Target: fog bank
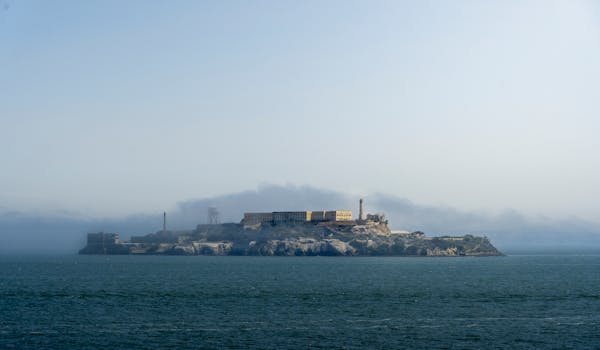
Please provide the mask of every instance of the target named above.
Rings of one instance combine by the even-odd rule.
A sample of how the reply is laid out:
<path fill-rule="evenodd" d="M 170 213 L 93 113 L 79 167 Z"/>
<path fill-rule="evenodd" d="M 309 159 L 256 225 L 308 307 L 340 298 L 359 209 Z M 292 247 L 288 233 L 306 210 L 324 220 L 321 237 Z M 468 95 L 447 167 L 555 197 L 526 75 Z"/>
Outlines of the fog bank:
<path fill-rule="evenodd" d="M 508 210 L 498 214 L 462 211 L 449 207 L 419 205 L 406 199 L 379 193 L 364 195 L 366 212 L 378 212 L 387 214 L 391 229 L 420 230 L 431 236 L 445 234 L 462 234 L 487 235 L 500 250 L 514 250 L 575 249 L 600 247 L 600 226 L 577 218 L 528 217 L 514 210 Z M 7 212 L 0 213 L 0 254 L 43 253 L 76 253 L 84 244 L 86 233 L 95 231 L 116 232 L 123 238 L 157 231 L 162 228 L 162 207 L 155 213 L 137 214 L 122 218 L 90 218 L 65 214 L 60 215 Z M 197 224 L 206 223 L 208 206 L 217 208 L 221 222 L 239 222 L 246 211 L 322 210 L 327 209 L 349 209 L 358 214 L 358 198 L 347 194 L 319 189 L 307 186 L 286 186 L 264 185 L 257 189 L 207 198 L 186 200 L 177 204 L 175 208 L 167 209 L 167 229 L 193 229 Z"/>

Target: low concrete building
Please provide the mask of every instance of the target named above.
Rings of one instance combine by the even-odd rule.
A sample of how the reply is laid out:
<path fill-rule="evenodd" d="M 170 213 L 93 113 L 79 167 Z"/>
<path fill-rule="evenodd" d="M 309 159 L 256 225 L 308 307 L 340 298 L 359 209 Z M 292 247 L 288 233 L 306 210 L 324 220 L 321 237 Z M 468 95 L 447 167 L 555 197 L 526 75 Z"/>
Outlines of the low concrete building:
<path fill-rule="evenodd" d="M 406 235 L 410 234 L 410 232 L 406 230 L 391 230 L 391 234 L 394 235 Z"/>
<path fill-rule="evenodd" d="M 87 241 L 89 245 L 97 245 L 101 246 L 119 244 L 119 235 L 115 233 L 108 233 L 100 232 L 98 233 L 88 233 Z"/>
<path fill-rule="evenodd" d="M 79 254 L 129 254 L 129 248 L 122 243 L 119 238 L 119 235 L 115 233 L 108 233 L 100 232 L 98 233 L 88 233 L 86 246 L 80 250 Z"/>

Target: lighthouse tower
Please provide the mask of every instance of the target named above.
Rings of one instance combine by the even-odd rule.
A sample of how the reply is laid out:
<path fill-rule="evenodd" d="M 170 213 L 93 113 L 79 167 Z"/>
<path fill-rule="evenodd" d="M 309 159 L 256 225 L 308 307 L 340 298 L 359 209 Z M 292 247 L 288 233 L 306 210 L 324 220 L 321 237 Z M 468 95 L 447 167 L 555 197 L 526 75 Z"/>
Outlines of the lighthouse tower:
<path fill-rule="evenodd" d="M 363 200 L 362 197 L 359 201 L 359 221 L 363 221 L 364 220 L 363 211 Z"/>

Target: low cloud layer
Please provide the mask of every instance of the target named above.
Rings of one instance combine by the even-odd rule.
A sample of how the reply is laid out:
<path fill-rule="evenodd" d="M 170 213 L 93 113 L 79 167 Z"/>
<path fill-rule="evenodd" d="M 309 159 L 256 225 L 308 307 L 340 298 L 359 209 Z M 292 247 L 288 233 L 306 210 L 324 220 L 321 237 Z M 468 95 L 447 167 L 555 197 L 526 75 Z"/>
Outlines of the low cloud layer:
<path fill-rule="evenodd" d="M 600 247 L 600 226 L 577 218 L 559 220 L 545 217 L 527 217 L 515 211 L 507 211 L 498 215 L 460 211 L 455 208 L 419 205 L 405 199 L 383 194 L 373 194 L 365 197 L 365 211 L 385 213 L 389 217 L 391 229 L 421 230 L 430 235 L 469 233 L 479 235 L 486 234 L 498 248 L 512 250 L 559 249 Z M 120 233 L 122 238 L 158 231 L 162 226 L 162 213 L 134 215 L 118 219 L 85 218 L 66 215 L 40 215 L 24 213 L 6 212 L 0 214 L 0 254 L 45 253 L 74 253 L 84 245 L 86 232 L 103 231 Z M 189 229 L 208 221 L 207 207 L 217 207 L 222 222 L 240 222 L 244 211 L 312 210 L 333 209 L 352 209 L 356 217 L 358 210 L 358 198 L 341 193 L 307 187 L 266 185 L 254 190 L 182 202 L 166 214 L 169 229 Z"/>
<path fill-rule="evenodd" d="M 370 197 L 374 207 L 383 212 L 387 213 L 393 226 L 399 226 L 411 231 L 420 230 L 432 235 L 469 233 L 479 235 L 487 235 L 499 247 L 504 247 L 512 249 L 522 249 L 558 247 L 556 248 L 585 247 L 591 245 L 600 248 L 600 226 L 578 218 L 556 219 L 542 216 L 530 217 L 513 210 L 507 210 L 499 214 L 491 214 L 483 212 L 466 212 L 449 207 L 429 206 L 417 205 L 405 199 L 379 194 Z"/>

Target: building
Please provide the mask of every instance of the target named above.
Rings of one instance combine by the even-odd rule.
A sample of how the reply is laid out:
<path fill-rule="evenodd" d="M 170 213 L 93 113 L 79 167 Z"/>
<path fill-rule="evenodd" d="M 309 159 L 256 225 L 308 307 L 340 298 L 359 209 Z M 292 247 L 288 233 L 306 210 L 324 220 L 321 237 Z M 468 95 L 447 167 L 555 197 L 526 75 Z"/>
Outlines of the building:
<path fill-rule="evenodd" d="M 387 221 L 384 214 L 367 214 L 367 218 L 366 221 L 369 222 L 382 223 L 386 223 L 387 225 Z"/>
<path fill-rule="evenodd" d="M 299 223 L 304 223 L 311 222 L 316 223 L 321 222 L 352 221 L 352 211 L 348 210 L 333 210 L 331 211 L 295 211 L 252 213 L 244 213 L 243 224 L 249 226 L 259 224 L 276 224 Z"/>
<path fill-rule="evenodd" d="M 327 211 L 312 211 L 311 214 L 311 221 L 316 222 L 325 221 L 326 219 L 326 215 Z"/>
<path fill-rule="evenodd" d="M 352 211 L 348 210 L 335 210 L 333 211 L 329 211 L 325 212 L 325 221 L 350 221 L 353 219 L 352 216 Z"/>
<path fill-rule="evenodd" d="M 246 225 L 253 225 L 265 223 L 272 223 L 273 221 L 273 213 L 244 213 L 243 223 Z"/>
<path fill-rule="evenodd" d="M 102 232 L 98 233 L 88 233 L 87 241 L 89 245 L 97 245 L 102 246 L 119 244 L 119 235 L 115 233 L 107 233 Z"/>
<path fill-rule="evenodd" d="M 120 241 L 118 234 L 114 233 L 108 233 L 100 232 L 98 233 L 88 233 L 87 238 L 87 244 L 84 248 L 80 250 L 80 254 L 128 254 L 129 248 Z"/>
<path fill-rule="evenodd" d="M 280 223 L 288 223 L 311 222 L 311 217 L 312 211 L 291 211 L 287 212 L 272 212 L 273 218 L 273 223 L 277 224 Z"/>

